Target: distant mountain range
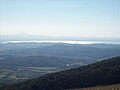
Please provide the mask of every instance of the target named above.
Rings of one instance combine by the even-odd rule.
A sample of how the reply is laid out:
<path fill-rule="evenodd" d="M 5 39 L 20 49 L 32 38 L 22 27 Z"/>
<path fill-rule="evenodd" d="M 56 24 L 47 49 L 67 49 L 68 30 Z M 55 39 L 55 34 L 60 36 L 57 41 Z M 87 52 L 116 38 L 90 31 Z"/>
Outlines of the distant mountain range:
<path fill-rule="evenodd" d="M 115 57 L 110 59 L 101 61 L 93 64 L 88 65 L 73 69 L 71 69 L 59 72 L 50 74 L 37 78 L 25 81 L 26 82 L 17 83 L 12 85 L 8 85 L 4 87 L 1 87 L 1 90 L 62 90 L 76 88 L 81 88 L 94 86 L 103 85 L 117 84 L 120 83 L 120 57 Z"/>

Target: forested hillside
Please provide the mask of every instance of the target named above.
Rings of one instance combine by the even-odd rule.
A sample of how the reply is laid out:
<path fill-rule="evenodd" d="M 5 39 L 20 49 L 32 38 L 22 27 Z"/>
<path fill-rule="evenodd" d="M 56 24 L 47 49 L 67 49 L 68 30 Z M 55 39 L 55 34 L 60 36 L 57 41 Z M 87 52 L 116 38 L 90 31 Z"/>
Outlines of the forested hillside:
<path fill-rule="evenodd" d="M 10 85 L 6 86 L 0 89 L 5 90 L 61 90 L 66 89 L 79 88 L 90 87 L 100 85 L 107 85 L 120 83 L 120 57 L 114 57 L 116 58 L 107 59 L 109 60 L 104 60 L 100 62 L 92 64 L 85 66 L 81 66 L 83 67 L 68 70 L 55 73 L 46 75 L 41 77 L 30 80 L 23 82 L 12 85 Z"/>

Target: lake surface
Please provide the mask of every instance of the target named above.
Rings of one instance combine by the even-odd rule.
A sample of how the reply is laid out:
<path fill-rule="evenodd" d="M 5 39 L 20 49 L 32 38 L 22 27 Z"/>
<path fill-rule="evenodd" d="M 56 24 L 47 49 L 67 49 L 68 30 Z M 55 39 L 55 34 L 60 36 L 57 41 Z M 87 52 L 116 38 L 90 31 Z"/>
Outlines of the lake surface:
<path fill-rule="evenodd" d="M 120 42 L 116 42 L 104 41 L 4 41 L 6 42 L 2 42 L 2 44 L 13 43 L 62 43 L 75 44 L 104 44 L 102 43 L 107 44 L 120 44 Z"/>

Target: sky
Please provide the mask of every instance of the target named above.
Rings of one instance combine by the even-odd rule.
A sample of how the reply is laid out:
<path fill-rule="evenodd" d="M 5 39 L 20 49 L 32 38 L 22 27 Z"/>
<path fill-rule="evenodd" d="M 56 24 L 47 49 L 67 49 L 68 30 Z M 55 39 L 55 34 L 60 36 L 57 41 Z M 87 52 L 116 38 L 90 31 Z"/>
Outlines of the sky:
<path fill-rule="evenodd" d="M 120 38 L 120 0 L 0 0 L 0 35 L 4 35 L 20 33 L 24 33 L 37 35 L 46 36 L 68 36 L 87 37 L 105 37 L 116 38 Z"/>

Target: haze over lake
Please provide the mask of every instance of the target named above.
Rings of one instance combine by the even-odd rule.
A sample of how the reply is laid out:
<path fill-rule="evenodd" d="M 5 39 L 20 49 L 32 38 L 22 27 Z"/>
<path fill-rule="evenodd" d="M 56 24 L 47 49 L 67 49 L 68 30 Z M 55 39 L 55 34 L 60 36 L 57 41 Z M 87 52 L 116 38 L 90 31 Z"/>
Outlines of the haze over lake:
<path fill-rule="evenodd" d="M 48 41 L 45 40 L 41 41 L 33 40 L 31 41 L 8 41 L 2 42 L 3 44 L 12 43 L 61 43 L 74 44 L 102 44 L 100 43 L 105 44 L 120 44 L 120 42 L 114 41 L 61 41 L 57 40 L 59 41 L 52 40 L 48 40 Z"/>

